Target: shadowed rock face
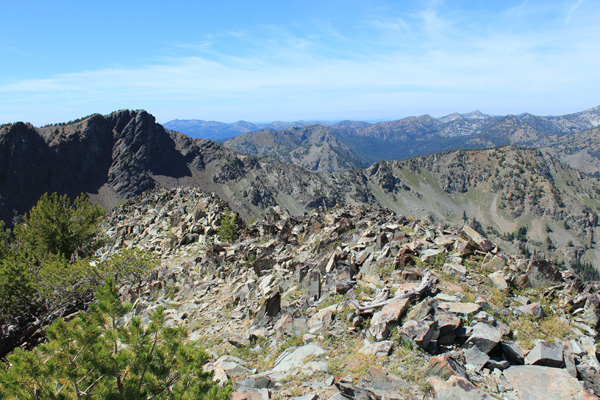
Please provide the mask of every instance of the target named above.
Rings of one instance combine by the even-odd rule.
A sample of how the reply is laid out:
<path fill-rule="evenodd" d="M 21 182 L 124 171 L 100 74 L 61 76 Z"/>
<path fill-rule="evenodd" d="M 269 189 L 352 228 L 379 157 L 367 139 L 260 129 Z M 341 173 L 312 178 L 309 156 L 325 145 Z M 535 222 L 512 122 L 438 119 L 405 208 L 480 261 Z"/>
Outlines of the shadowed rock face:
<path fill-rule="evenodd" d="M 4 201 L 1 208 L 2 219 L 9 219 L 28 210 L 43 193 L 53 191 L 75 195 L 96 190 L 103 184 L 111 161 L 112 141 L 110 133 L 103 121 L 96 118 L 90 118 L 90 122 L 84 125 L 80 124 L 69 130 L 64 127 L 55 127 L 38 130 L 30 125 L 18 123 L 0 130 L 0 195 Z"/>
<path fill-rule="evenodd" d="M 59 192 L 75 196 L 82 192 L 96 193 L 105 185 L 111 188 L 118 198 L 127 198 L 154 187 L 155 182 L 151 175 L 166 175 L 178 178 L 191 174 L 183 157 L 176 149 L 175 142 L 149 113 L 125 110 L 116 112 L 107 116 L 95 115 L 75 124 L 35 128 L 29 124 L 17 123 L 0 128 L 0 195 L 3 200 L 0 211 L 2 218 L 8 220 L 29 210 L 42 193 L 49 192 Z"/>

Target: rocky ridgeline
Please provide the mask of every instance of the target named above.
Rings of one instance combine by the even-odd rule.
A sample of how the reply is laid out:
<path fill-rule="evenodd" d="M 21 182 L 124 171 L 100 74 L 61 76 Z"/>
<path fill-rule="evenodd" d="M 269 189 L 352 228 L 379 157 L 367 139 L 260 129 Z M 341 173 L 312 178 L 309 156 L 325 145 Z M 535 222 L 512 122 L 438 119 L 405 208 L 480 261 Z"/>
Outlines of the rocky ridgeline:
<path fill-rule="evenodd" d="M 102 259 L 122 248 L 136 248 L 154 253 L 162 258 L 172 257 L 180 248 L 194 243 L 194 248 L 204 248 L 215 241 L 218 235 L 217 231 L 228 208 L 226 204 L 213 194 L 206 194 L 196 188 L 179 188 L 170 190 L 159 188 L 147 192 L 122 204 L 113 211 L 106 220 L 105 244 L 98 252 L 97 256 Z M 237 221 L 240 229 L 244 224 L 238 216 Z M 190 252 L 191 248 L 185 247 Z"/>
<path fill-rule="evenodd" d="M 170 191 L 152 192 L 117 208 L 111 216 L 110 243 L 103 251 L 106 256 L 118 248 L 136 246 L 160 253 L 164 261 L 139 293 L 123 288 L 123 297 L 134 304 L 130 317 L 136 315 L 147 321 L 152 310 L 161 305 L 167 308 L 169 324 L 185 324 L 190 330 L 190 339 L 201 343 L 213 357 L 206 368 L 214 371 L 214 378 L 224 383 L 231 379 L 235 389 L 234 399 L 494 399 L 594 399 L 600 391 L 600 364 L 597 357 L 600 297 L 597 283 L 582 282 L 569 271 L 559 272 L 543 260 L 507 256 L 470 227 L 448 228 L 396 215 L 388 210 L 361 206 L 320 210 L 294 217 L 278 208 L 270 209 L 264 220 L 250 224 L 235 243 L 220 243 L 215 234 L 226 209 L 224 203 L 197 190 L 180 188 Z"/>

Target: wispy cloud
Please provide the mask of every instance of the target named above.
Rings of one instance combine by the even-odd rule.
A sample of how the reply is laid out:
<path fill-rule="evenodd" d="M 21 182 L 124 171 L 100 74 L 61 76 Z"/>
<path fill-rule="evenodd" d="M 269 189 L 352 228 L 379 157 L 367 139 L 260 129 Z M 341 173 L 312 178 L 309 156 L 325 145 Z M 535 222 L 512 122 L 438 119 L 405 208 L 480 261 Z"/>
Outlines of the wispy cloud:
<path fill-rule="evenodd" d="M 495 13 L 487 10 L 457 11 L 442 3 L 431 3 L 422 9 L 382 16 L 369 16 L 351 28 L 325 20 L 314 20 L 311 25 L 301 24 L 289 26 L 265 25 L 257 29 L 231 31 L 205 36 L 194 42 L 173 43 L 171 47 L 179 52 L 177 56 L 164 57 L 138 67 L 100 69 L 10 82 L 0 85 L 0 121 L 21 114 L 23 105 L 48 105 L 46 118 L 70 112 L 68 119 L 94 112 L 108 112 L 118 108 L 146 108 L 163 121 L 174 118 L 195 118 L 233 120 L 368 118 L 393 118 L 428 112 L 435 115 L 478 108 L 494 113 L 553 110 L 563 107 L 565 113 L 598 104 L 600 56 L 595 50 L 600 39 L 600 27 L 592 24 L 576 25 L 580 1 L 571 6 L 563 26 L 520 23 L 516 20 L 537 12 L 525 2 L 516 7 Z M 514 24 L 508 28 L 501 22 L 511 14 Z M 32 121 L 38 123 L 55 122 L 59 120 Z"/>
<path fill-rule="evenodd" d="M 569 10 L 565 21 L 567 25 L 571 23 L 570 22 L 574 14 L 579 7 L 580 7 L 584 0 L 578 0 Z"/>

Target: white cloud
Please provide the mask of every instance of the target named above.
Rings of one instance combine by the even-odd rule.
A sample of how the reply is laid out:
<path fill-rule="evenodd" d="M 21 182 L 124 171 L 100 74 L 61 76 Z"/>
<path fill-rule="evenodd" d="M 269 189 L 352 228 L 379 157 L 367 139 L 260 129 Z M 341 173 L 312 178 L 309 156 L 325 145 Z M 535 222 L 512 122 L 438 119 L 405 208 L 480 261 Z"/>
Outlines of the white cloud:
<path fill-rule="evenodd" d="M 472 18 L 482 17 L 481 11 L 460 15 L 444 10 L 445 5 L 433 4 L 420 12 L 371 18 L 353 30 L 332 25 L 329 21 L 315 21 L 311 27 L 285 28 L 278 26 L 264 26 L 258 31 L 232 31 L 204 38 L 195 43 L 175 43 L 173 47 L 187 53 L 178 57 L 162 58 L 141 67 L 103 69 L 56 75 L 45 78 L 14 81 L 0 85 L 0 121 L 15 117 L 39 123 L 56 122 L 95 112 L 108 112 L 120 108 L 145 108 L 163 121 L 175 118 L 238 120 L 362 118 L 394 118 L 412 114 L 429 113 L 439 115 L 478 108 L 494 113 L 553 110 L 566 103 L 568 107 L 590 107 L 598 104 L 600 56 L 595 50 L 600 39 L 600 28 L 595 24 L 576 25 L 572 20 L 581 0 L 570 9 L 567 19 L 571 24 L 562 26 L 532 27 L 525 22 L 506 29 L 490 15 L 480 22 Z M 525 3 L 504 13 L 524 21 L 535 11 Z M 570 108 L 564 113 L 579 110 Z"/>

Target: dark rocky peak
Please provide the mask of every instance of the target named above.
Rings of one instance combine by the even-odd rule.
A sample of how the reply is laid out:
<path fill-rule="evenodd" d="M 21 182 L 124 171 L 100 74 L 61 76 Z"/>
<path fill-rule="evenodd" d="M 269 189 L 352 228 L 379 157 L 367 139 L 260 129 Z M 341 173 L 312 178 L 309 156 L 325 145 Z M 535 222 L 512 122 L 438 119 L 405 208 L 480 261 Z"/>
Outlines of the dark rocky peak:
<path fill-rule="evenodd" d="M 14 143 L 15 145 L 20 142 L 24 144 L 30 141 L 35 141 L 39 138 L 35 129 L 31 124 L 20 122 L 16 122 L 16 123 L 4 125 L 4 126 L 0 128 L 0 142 L 5 144 Z"/>
<path fill-rule="evenodd" d="M 105 117 L 115 133 L 117 138 L 124 134 L 133 130 L 134 132 L 136 126 L 144 122 L 151 123 L 156 123 L 154 117 L 143 110 L 138 111 L 130 110 L 119 110 L 110 114 Z"/>
<path fill-rule="evenodd" d="M 109 183 L 114 184 L 118 193 L 127 197 L 134 194 L 139 194 L 154 187 L 155 183 L 151 175 L 163 175 L 178 178 L 191 174 L 181 153 L 177 151 L 175 143 L 167 131 L 161 125 L 157 124 L 155 118 L 145 111 L 122 110 L 107 116 L 107 120 L 112 129 L 115 140 L 113 150 L 113 162 L 110 169 L 108 179 Z"/>
<path fill-rule="evenodd" d="M 109 137 L 98 134 L 80 135 L 81 131 L 64 127 L 54 127 L 37 130 L 30 125 L 16 123 L 0 135 L 0 196 L 7 199 L 1 211 L 1 218 L 9 222 L 15 215 L 19 215 L 29 210 L 43 193 L 53 191 L 74 195 L 78 195 L 82 191 L 94 191 L 103 183 L 103 178 L 110 163 L 112 144 Z"/>
<path fill-rule="evenodd" d="M 101 152 L 111 152 L 113 141 L 112 134 L 105 118 L 99 114 L 95 114 L 87 118 L 72 124 L 64 125 L 54 125 L 36 129 L 37 133 L 45 142 L 48 146 L 56 151 L 64 151 L 64 148 L 74 147 L 78 147 L 77 151 L 83 150 L 94 153 Z"/>
<path fill-rule="evenodd" d="M 111 203 L 138 194 L 155 186 L 155 176 L 168 176 L 176 179 L 190 175 L 186 160 L 178 150 L 173 138 L 161 125 L 157 124 L 154 117 L 145 111 L 121 110 L 106 116 L 96 114 L 68 124 L 57 124 L 36 129 L 29 124 L 19 123 L 3 126 L 0 130 L 0 194 L 5 200 L 2 211 L 2 218 L 8 220 L 29 210 L 42 193 L 49 192 L 65 193 L 75 196 L 83 192 L 100 195 L 98 199 L 105 207 L 103 196 L 116 197 Z M 108 191 L 99 192 L 105 185 Z"/>

